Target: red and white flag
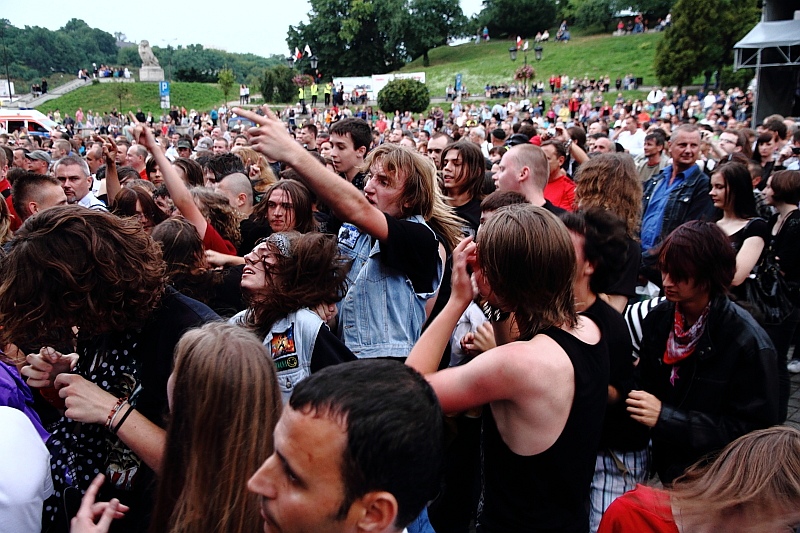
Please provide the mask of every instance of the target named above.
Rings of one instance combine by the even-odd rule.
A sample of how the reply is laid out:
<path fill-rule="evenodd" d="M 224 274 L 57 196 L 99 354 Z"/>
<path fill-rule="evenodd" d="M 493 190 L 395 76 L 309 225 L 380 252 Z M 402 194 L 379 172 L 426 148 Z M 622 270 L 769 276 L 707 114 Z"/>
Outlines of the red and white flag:
<path fill-rule="evenodd" d="M 527 51 L 529 48 L 529 41 L 527 40 L 524 42 L 523 51 Z"/>
<path fill-rule="evenodd" d="M 309 56 L 313 55 L 311 50 L 308 44 L 306 44 L 304 49 L 305 55 L 311 57 Z"/>
<path fill-rule="evenodd" d="M 298 60 L 301 59 L 303 54 L 300 52 L 299 48 L 295 47 L 295 56 Z"/>
<path fill-rule="evenodd" d="M 520 36 L 517 36 L 516 43 L 517 50 L 518 48 L 519 50 L 522 45 L 522 40 Z"/>

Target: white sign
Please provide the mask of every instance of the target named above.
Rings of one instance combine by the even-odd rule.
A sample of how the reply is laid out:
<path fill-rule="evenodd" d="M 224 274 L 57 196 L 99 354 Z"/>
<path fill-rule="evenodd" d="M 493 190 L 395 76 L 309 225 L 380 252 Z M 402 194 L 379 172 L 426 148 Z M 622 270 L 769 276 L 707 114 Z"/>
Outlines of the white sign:
<path fill-rule="evenodd" d="M 0 79 L 0 98 L 9 98 L 13 95 L 16 95 L 14 83 L 12 81 L 10 85 L 11 90 L 11 94 L 9 94 L 9 82 L 5 79 Z"/>

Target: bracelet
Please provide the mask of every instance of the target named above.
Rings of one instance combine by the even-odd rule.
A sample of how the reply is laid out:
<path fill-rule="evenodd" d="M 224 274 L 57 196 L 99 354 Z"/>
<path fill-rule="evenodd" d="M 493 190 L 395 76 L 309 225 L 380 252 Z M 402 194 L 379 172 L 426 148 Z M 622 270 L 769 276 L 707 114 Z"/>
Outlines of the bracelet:
<path fill-rule="evenodd" d="M 118 399 L 116 403 L 109 413 L 105 425 L 106 429 L 110 429 L 112 421 L 123 404 L 123 403 L 127 402 L 128 398 L 127 396 Z"/>
<path fill-rule="evenodd" d="M 505 312 L 500 309 L 493 306 L 486 301 L 482 306 L 482 310 L 485 316 L 489 322 L 494 323 L 498 322 L 502 322 L 506 320 L 510 317 L 511 312 Z"/>
<path fill-rule="evenodd" d="M 128 400 L 126 399 L 116 410 L 113 415 L 108 425 L 108 429 L 112 429 L 115 420 L 121 411 L 123 407 L 127 404 L 129 404 Z"/>
<path fill-rule="evenodd" d="M 133 405 L 129 405 L 129 408 L 122 417 L 119 422 L 115 427 L 111 428 L 111 433 L 116 434 L 127 418 L 134 409 Z"/>

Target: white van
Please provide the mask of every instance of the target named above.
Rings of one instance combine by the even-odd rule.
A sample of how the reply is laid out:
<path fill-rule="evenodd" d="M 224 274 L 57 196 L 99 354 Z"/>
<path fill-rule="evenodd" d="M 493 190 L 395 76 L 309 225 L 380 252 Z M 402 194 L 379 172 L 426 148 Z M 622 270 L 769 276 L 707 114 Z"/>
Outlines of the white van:
<path fill-rule="evenodd" d="M 24 110 L 4 109 L 0 108 L 0 127 L 10 134 L 21 129 L 31 136 L 40 136 L 49 138 L 52 132 L 57 130 L 58 124 L 42 113 L 36 110 Z"/>

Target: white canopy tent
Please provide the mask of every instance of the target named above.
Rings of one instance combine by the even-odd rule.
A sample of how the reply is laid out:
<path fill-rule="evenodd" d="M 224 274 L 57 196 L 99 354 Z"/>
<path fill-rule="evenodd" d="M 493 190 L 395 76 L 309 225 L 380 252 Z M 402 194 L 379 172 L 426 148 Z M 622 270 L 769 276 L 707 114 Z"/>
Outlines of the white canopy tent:
<path fill-rule="evenodd" d="M 733 67 L 737 70 L 743 68 L 752 68 L 796 66 L 800 65 L 800 20 L 781 20 L 783 21 L 760 22 L 741 40 L 734 46 L 735 52 L 735 62 Z"/>

